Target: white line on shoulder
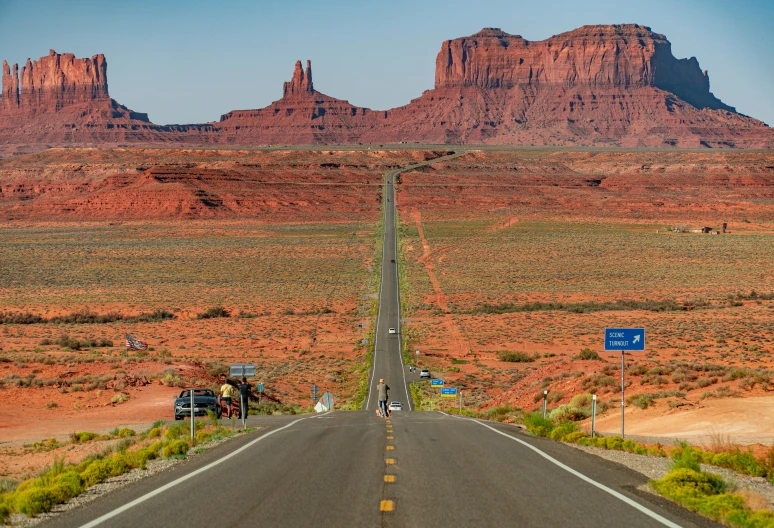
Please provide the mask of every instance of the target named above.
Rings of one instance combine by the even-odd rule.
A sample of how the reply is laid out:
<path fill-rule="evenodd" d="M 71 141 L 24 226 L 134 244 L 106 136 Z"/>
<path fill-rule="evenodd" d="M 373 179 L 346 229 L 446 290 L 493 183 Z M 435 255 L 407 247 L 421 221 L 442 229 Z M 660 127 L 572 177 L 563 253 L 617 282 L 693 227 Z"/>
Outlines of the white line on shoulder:
<path fill-rule="evenodd" d="M 296 420 L 280 428 L 268 432 L 238 449 L 227 455 L 199 469 L 181 477 L 134 500 L 82 526 L 81 528 L 91 528 L 97 526 L 129 509 L 158 495 L 171 488 L 212 468 L 233 457 L 271 435 L 309 418 L 309 417 Z"/>
<path fill-rule="evenodd" d="M 472 421 L 520 444 L 532 450 L 547 460 L 588 483 L 604 491 L 636 509 L 655 520 L 668 527 L 673 528 L 681 528 L 681 526 L 656 513 L 635 501 L 577 471 L 552 457 L 531 444 L 498 430 L 478 420 L 473 419 Z"/>

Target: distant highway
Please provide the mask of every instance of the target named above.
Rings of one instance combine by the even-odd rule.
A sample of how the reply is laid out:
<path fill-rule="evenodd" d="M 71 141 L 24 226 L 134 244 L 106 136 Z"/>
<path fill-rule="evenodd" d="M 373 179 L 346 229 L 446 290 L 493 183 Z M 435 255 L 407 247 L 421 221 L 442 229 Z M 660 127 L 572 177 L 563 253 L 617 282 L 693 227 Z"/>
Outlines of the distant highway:
<path fill-rule="evenodd" d="M 310 416 L 249 417 L 251 425 L 260 425 L 261 431 L 224 443 L 168 471 L 144 479 L 48 520 L 45 527 L 224 527 L 228 526 L 309 527 L 558 527 L 719 527 L 646 491 L 647 477 L 559 442 L 526 436 L 510 425 L 453 417 L 437 412 L 409 412 L 410 394 L 400 351 L 400 305 L 396 254 L 394 177 L 399 171 L 386 174 L 383 263 L 373 372 L 364 408 L 367 412 L 336 412 Z M 383 377 L 392 388 L 390 399 L 402 401 L 407 411 L 394 413 L 391 420 L 375 418 L 375 383 Z M 398 334 L 388 334 L 388 328 L 397 328 Z"/>

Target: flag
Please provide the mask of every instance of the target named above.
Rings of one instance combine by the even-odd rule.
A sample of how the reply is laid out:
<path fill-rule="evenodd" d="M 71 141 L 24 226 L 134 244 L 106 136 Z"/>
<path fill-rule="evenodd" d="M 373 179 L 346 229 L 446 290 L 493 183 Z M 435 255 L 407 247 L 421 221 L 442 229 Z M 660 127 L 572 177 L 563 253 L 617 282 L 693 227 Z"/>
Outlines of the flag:
<path fill-rule="evenodd" d="M 138 339 L 127 333 L 125 335 L 126 343 L 126 347 L 141 350 L 146 350 L 148 347 L 147 343 Z"/>

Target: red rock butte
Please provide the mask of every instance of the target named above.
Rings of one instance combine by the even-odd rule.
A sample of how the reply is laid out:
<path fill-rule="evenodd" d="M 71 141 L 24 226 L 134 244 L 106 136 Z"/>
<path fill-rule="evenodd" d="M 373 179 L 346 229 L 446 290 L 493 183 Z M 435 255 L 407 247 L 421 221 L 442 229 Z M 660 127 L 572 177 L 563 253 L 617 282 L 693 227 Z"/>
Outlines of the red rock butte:
<path fill-rule="evenodd" d="M 314 90 L 310 61 L 296 63 L 291 81 L 284 83 L 282 98 L 263 109 L 229 111 L 218 122 L 184 125 L 155 125 L 144 114 L 131 111 L 108 97 L 107 62 L 102 54 L 85 60 L 54 52 L 21 68 L 3 63 L 3 89 L 0 104 L 0 144 L 169 143 L 187 145 L 237 145 L 412 142 L 455 144 L 636 146 L 774 148 L 774 131 L 762 122 L 739 113 L 711 93 L 708 72 L 702 71 L 696 58 L 676 59 L 665 36 L 635 24 L 582 27 L 535 43 L 490 27 L 473 35 L 444 42 L 436 58 L 435 87 L 404 106 L 382 112 L 359 107 Z"/>

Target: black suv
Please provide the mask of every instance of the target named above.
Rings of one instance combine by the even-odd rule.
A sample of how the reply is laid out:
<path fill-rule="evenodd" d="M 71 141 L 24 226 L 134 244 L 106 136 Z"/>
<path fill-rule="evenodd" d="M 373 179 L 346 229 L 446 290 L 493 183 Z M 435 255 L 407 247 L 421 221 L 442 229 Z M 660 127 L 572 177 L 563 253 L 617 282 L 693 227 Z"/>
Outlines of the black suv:
<path fill-rule="evenodd" d="M 190 402 L 191 394 L 193 390 L 194 402 L 194 412 L 195 416 L 202 416 L 207 415 L 207 411 L 210 410 L 217 413 L 219 419 L 221 416 L 221 410 L 218 404 L 216 395 L 211 389 L 197 388 L 183 390 L 178 397 L 175 398 L 174 407 L 174 416 L 175 420 L 180 420 L 191 416 Z"/>

